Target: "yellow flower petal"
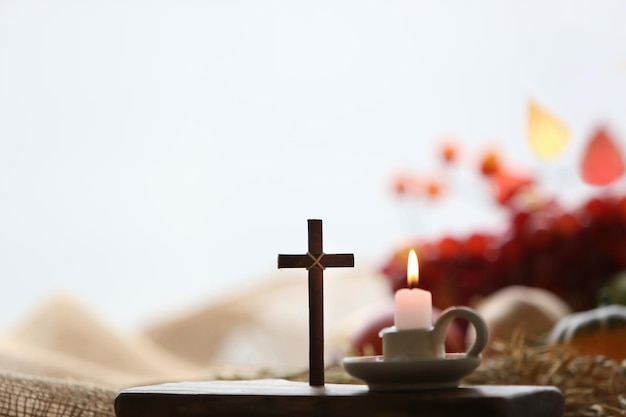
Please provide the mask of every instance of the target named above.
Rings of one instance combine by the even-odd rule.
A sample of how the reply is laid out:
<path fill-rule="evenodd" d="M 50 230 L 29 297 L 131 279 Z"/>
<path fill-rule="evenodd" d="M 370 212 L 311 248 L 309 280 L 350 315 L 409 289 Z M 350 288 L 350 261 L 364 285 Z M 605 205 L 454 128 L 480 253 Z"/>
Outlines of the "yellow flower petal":
<path fill-rule="evenodd" d="M 527 129 L 528 139 L 532 150 L 539 158 L 546 159 L 554 159 L 561 155 L 568 145 L 570 138 L 570 133 L 568 127 L 555 117 L 544 109 L 540 107 L 534 102 L 530 100 L 528 108 L 528 116 Z"/>

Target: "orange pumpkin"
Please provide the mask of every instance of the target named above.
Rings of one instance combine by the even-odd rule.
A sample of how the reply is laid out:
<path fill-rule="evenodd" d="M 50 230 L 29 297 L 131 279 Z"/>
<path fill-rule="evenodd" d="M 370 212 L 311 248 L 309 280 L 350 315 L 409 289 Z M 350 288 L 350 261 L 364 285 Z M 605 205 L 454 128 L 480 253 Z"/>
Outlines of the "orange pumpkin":
<path fill-rule="evenodd" d="M 619 360 L 626 359 L 626 306 L 620 305 L 610 305 L 591 310 L 572 314 L 565 317 L 558 322 L 550 334 L 549 341 L 554 344 L 564 344 L 569 345 L 587 353 L 603 355 Z"/>

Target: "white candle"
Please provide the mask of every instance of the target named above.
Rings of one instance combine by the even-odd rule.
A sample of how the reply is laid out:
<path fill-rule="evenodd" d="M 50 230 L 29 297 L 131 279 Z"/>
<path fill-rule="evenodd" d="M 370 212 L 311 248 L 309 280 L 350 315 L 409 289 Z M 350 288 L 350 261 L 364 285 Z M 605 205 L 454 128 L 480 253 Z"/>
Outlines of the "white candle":
<path fill-rule="evenodd" d="M 397 291 L 395 295 L 394 324 L 397 330 L 424 329 L 432 328 L 432 296 L 430 292 L 416 288 L 405 288 Z M 407 278 L 411 287 L 417 284 L 419 277 L 419 268 L 416 254 L 414 250 L 411 250 L 407 266 Z"/>

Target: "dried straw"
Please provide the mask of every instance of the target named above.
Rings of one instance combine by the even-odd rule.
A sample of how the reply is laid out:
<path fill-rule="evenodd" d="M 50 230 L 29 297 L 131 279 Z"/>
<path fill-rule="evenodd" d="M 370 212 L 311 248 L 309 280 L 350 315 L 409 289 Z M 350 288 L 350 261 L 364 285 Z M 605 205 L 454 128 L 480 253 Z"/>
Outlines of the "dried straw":
<path fill-rule="evenodd" d="M 472 374 L 463 380 L 464 384 L 544 385 L 552 385 L 558 387 L 564 395 L 565 403 L 565 416 L 572 417 L 626 416 L 626 360 L 621 363 L 601 356 L 584 355 L 570 347 L 562 345 L 550 346 L 528 346 L 522 332 L 516 332 L 510 342 L 495 342 L 491 345 L 496 354 L 483 361 L 482 365 Z"/>

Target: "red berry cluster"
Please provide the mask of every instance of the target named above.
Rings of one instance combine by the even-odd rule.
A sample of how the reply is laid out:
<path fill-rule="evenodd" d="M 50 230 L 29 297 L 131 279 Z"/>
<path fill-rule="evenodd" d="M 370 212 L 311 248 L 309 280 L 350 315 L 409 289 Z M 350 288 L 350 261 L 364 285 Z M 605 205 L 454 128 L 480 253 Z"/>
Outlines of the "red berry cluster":
<path fill-rule="evenodd" d="M 415 243 L 415 248 L 418 254 L 420 265 L 420 287 L 432 291 L 434 304 L 441 309 L 453 305 L 467 305 L 475 296 L 485 296 L 500 288 L 511 285 L 524 285 L 544 288 L 561 297 L 575 310 L 583 310 L 595 307 L 598 302 L 598 292 L 616 273 L 626 268 L 626 197 L 607 195 L 592 198 L 576 210 L 567 210 L 553 201 L 531 210 L 511 209 L 508 230 L 501 234 L 474 234 L 465 238 L 444 237 L 435 241 Z M 406 261 L 409 248 L 397 252 L 383 268 L 394 290 L 406 286 Z"/>

